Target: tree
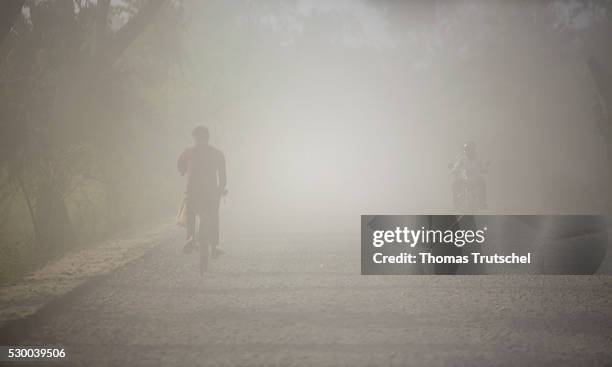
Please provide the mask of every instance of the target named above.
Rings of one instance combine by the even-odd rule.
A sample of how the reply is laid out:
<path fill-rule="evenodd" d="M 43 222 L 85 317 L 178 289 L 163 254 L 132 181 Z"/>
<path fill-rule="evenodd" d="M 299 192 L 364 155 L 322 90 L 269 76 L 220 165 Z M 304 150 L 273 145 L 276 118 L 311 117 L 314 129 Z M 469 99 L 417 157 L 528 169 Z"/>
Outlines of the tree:
<path fill-rule="evenodd" d="M 65 198 L 86 181 L 96 180 L 106 185 L 109 202 L 116 202 L 111 180 L 99 168 L 104 165 L 92 154 L 99 136 L 107 136 L 107 142 L 116 130 L 109 126 L 124 123 L 125 117 L 111 114 L 125 112 L 115 105 L 122 102 L 115 95 L 131 98 L 121 91 L 122 71 L 114 67 L 120 57 L 153 21 L 167 0 L 134 1 L 132 5 L 133 12 L 126 23 L 117 30 L 113 29 L 109 16 L 113 7 L 109 0 L 94 1 L 50 0 L 41 2 L 9 0 L 1 3 L 0 32 L 0 55 L 7 55 L 0 60 L 1 108 L 3 112 L 1 120 L 2 150 L 0 156 L 3 174 L 2 193 L 10 192 L 12 187 L 18 187 L 27 204 L 37 245 L 49 248 L 59 248 L 73 244 L 78 240 L 70 218 Z M 120 209 L 108 205 L 110 218 L 121 218 Z"/>

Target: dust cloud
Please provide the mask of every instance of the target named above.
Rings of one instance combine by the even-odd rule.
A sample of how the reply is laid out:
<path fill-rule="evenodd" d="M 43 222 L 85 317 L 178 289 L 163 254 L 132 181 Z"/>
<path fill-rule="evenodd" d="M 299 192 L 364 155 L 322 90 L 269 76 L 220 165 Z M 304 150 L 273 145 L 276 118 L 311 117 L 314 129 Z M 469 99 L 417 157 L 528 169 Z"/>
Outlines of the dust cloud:
<path fill-rule="evenodd" d="M 189 143 L 189 130 L 198 123 L 211 127 L 212 143 L 226 153 L 229 195 L 222 207 L 224 233 L 344 232 L 357 230 L 360 214 L 438 214 L 452 212 L 451 179 L 448 168 L 468 139 L 477 143 L 480 159 L 492 163 L 487 178 L 489 213 L 599 213 L 605 211 L 608 177 L 605 140 L 597 130 L 595 86 L 586 63 L 585 43 L 568 34 L 575 29 L 564 23 L 565 1 L 544 5 L 499 1 L 440 2 L 306 1 L 283 2 L 190 3 L 186 6 L 184 86 L 194 92 L 179 114 L 171 146 L 178 152 Z M 598 20 L 583 14 L 581 30 Z"/>

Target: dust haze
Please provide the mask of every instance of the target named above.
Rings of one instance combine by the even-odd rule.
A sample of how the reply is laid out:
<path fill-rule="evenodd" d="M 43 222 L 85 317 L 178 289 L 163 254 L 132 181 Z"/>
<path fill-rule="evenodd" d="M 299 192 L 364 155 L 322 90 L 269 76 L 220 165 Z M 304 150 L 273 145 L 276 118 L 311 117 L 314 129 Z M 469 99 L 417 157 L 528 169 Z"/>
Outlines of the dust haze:
<path fill-rule="evenodd" d="M 609 241 L 612 185 L 612 0 L 205 0 L 0 0 L 0 361 L 42 361 L 23 353 L 65 348 L 68 358 L 54 361 L 76 365 L 471 365 L 611 365 L 612 263 Z M 531 216 L 492 216 L 488 214 L 535 214 Z M 460 277 L 435 275 L 496 275 Z"/>
<path fill-rule="evenodd" d="M 176 122 L 175 150 L 188 143 L 190 127 L 201 122 L 211 128 L 212 142 L 226 153 L 230 194 L 222 207 L 224 232 L 355 232 L 361 214 L 447 213 L 452 211 L 451 179 L 447 166 L 458 155 L 465 140 L 476 141 L 480 158 L 492 164 L 487 179 L 490 213 L 599 213 L 605 210 L 607 170 L 605 141 L 597 131 L 596 92 L 579 40 L 562 40 L 564 30 L 588 25 L 562 24 L 565 1 L 544 6 L 519 2 L 488 1 L 415 3 L 363 1 L 305 1 L 189 4 L 184 48 L 189 51 L 185 61 L 185 84 L 203 97 L 189 102 Z M 581 22 L 596 22 L 595 15 Z"/>
<path fill-rule="evenodd" d="M 588 65 L 592 58 L 607 71 L 612 61 L 608 2 L 570 1 L 422 1 L 418 2 L 357 0 L 225 1 L 150 1 L 112 0 L 106 42 L 88 19 L 98 8 L 95 1 L 75 2 L 75 9 L 61 7 L 62 2 L 28 2 L 1 51 L 9 56 L 2 75 L 10 99 L 3 110 L 7 122 L 3 158 L 17 166 L 23 149 L 22 189 L 15 187 L 9 227 L 19 242 L 37 217 L 45 218 L 56 209 L 28 208 L 27 195 L 35 205 L 51 166 L 63 168 L 51 181 L 59 190 L 73 223 L 50 223 L 53 228 L 74 227 L 82 243 L 150 218 L 176 215 L 185 187 L 185 179 L 176 173 L 176 158 L 191 142 L 190 132 L 197 125 L 206 125 L 211 130 L 211 144 L 226 153 L 229 194 L 221 205 L 223 235 L 286 233 L 357 233 L 361 214 L 443 214 L 453 211 L 449 163 L 454 162 L 466 141 L 475 141 L 480 160 L 491 163 L 486 178 L 489 214 L 572 214 L 605 212 L 609 205 L 609 97 Z M 118 50 L 103 46 L 119 36 L 141 7 L 149 24 Z M 58 18 L 64 12 L 77 21 L 76 25 Z M 50 238 L 42 228 L 38 237 Z M 74 242 L 58 237 L 57 243 Z"/>

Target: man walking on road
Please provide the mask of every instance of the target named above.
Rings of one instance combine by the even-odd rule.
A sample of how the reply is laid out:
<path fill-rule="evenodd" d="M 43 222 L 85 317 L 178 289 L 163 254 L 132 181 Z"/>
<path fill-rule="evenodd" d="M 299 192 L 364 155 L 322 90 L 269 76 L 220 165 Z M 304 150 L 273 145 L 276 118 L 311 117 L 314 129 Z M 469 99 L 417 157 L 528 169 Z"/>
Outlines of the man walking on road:
<path fill-rule="evenodd" d="M 209 130 L 203 126 L 197 126 L 192 133 L 194 145 L 186 149 L 180 156 L 177 163 L 179 174 L 188 176 L 183 210 L 186 218 L 187 240 L 183 250 L 186 254 L 192 252 L 195 248 L 196 214 L 200 219 L 200 226 L 201 240 L 208 241 L 212 249 L 211 254 L 213 259 L 225 253 L 218 248 L 219 240 L 219 208 L 220 198 L 227 194 L 225 158 L 223 153 L 209 144 Z"/>

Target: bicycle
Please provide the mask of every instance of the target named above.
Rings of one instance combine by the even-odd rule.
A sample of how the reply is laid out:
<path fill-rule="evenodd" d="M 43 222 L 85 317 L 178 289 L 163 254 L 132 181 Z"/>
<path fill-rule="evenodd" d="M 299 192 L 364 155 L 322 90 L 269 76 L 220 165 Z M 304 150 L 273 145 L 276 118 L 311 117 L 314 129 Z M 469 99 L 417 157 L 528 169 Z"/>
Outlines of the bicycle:
<path fill-rule="evenodd" d="M 208 270 L 209 261 L 211 256 L 211 250 L 213 253 L 212 255 L 215 259 L 218 255 L 219 250 L 213 251 L 212 241 L 218 242 L 218 219 L 214 219 L 218 214 L 219 207 L 222 197 L 224 202 L 228 191 L 224 189 L 220 191 L 217 199 L 216 208 L 209 208 L 209 210 L 201 214 L 196 215 L 196 223 L 194 234 L 194 240 L 199 249 L 200 275 L 203 276 Z M 202 220 L 204 215 L 204 236 L 201 236 Z M 217 211 L 215 215 L 213 209 Z M 216 241 L 213 237 L 217 237 Z M 212 233 L 217 233 L 216 235 Z"/>
<path fill-rule="evenodd" d="M 204 273 L 208 271 L 208 266 L 210 254 L 210 245 L 208 240 L 204 238 L 201 238 L 200 234 L 201 224 L 201 216 L 197 214 L 196 219 L 196 224 L 194 238 L 195 243 L 198 245 L 199 251 L 199 264 L 200 276 L 203 277 Z"/>

